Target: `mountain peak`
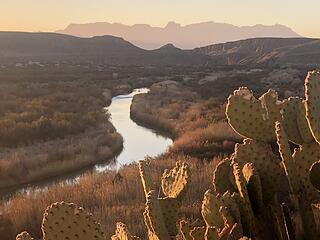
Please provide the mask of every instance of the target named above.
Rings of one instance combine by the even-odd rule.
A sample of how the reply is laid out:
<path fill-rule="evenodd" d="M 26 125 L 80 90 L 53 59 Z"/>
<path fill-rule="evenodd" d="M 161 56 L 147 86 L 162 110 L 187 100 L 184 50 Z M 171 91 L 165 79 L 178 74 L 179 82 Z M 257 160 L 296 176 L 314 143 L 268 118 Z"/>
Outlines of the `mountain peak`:
<path fill-rule="evenodd" d="M 182 27 L 181 26 L 181 25 L 173 21 L 170 21 L 170 23 L 169 21 L 165 27 L 165 29 L 174 29 Z"/>
<path fill-rule="evenodd" d="M 160 49 L 165 50 L 182 50 L 176 47 L 171 43 L 169 43 L 161 47 L 160 48 Z"/>
<path fill-rule="evenodd" d="M 195 23 L 187 25 L 181 25 L 173 21 L 169 21 L 165 27 L 156 27 L 145 24 L 137 24 L 133 25 L 117 24 L 100 23 L 84 24 L 70 25 L 64 30 L 57 32 L 80 37 L 89 37 L 105 35 L 111 35 L 123 38 L 131 42 L 135 45 L 145 49 L 158 49 L 167 43 L 171 43 L 179 48 L 186 49 L 190 49 L 213 44 L 252 38 L 271 37 L 289 38 L 301 36 L 288 27 L 280 24 L 272 25 L 263 25 L 259 24 L 252 26 L 237 26 L 227 23 L 207 22 Z"/>

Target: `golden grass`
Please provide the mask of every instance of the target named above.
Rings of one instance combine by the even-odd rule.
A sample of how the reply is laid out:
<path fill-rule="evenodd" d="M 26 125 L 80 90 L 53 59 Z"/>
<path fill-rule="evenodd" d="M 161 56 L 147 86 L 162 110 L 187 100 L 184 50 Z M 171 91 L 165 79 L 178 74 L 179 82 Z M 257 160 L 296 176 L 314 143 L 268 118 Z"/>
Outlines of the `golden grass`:
<path fill-rule="evenodd" d="M 136 164 L 123 167 L 119 172 L 123 177 L 123 181 L 113 184 L 112 181 L 116 172 L 110 171 L 94 175 L 89 174 L 82 177 L 78 183 L 74 185 L 59 185 L 51 187 L 46 191 L 42 192 L 31 191 L 27 196 L 22 194 L 15 197 L 6 205 L 0 207 L 4 219 L 11 222 L 12 226 L 9 230 L 11 239 L 18 233 L 26 229 L 36 237 L 40 237 L 40 226 L 43 212 L 48 205 L 54 202 L 59 201 L 73 202 L 84 207 L 84 208 L 93 213 L 96 218 L 102 225 L 108 237 L 112 235 L 117 221 L 122 221 L 127 224 L 132 233 L 142 237 L 146 237 L 142 214 L 145 200 Z M 174 157 L 159 158 L 151 161 L 151 167 L 155 183 L 159 183 L 161 174 L 165 168 L 171 168 L 177 160 L 187 161 L 191 168 L 192 174 L 192 183 L 179 214 L 181 218 L 194 218 L 200 215 L 200 204 L 204 193 L 211 185 L 213 172 L 216 164 L 220 159 L 217 158 L 210 162 L 200 162 L 196 159 L 183 156 L 179 156 L 175 155 Z"/>
<path fill-rule="evenodd" d="M 229 154 L 233 152 L 234 146 L 236 142 L 240 142 L 242 139 L 239 135 L 235 133 L 233 129 L 225 122 L 219 122 L 217 123 L 211 123 L 208 127 L 202 128 L 197 128 L 193 130 L 186 132 L 176 139 L 174 143 L 170 149 L 170 152 L 179 154 L 183 154 L 200 158 L 211 158 L 218 155 L 223 154 Z"/>
<path fill-rule="evenodd" d="M 41 143 L 26 147 L 22 147 L 17 149 L 9 149 L 3 150 L 0 159 L 0 192 L 10 187 L 25 183 L 29 183 L 68 173 L 93 165 L 98 162 L 111 160 L 115 155 L 121 151 L 123 141 L 121 136 L 116 132 L 114 132 L 112 125 L 111 124 L 89 130 L 83 133 L 68 138 Z M 108 130 L 113 132 L 108 133 Z"/>

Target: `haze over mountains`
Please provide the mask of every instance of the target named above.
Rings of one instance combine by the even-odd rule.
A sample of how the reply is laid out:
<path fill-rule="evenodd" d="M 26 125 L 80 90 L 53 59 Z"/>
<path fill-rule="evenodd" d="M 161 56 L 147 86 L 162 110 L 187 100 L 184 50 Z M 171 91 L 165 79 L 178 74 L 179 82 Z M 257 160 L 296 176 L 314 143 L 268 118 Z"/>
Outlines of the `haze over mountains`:
<path fill-rule="evenodd" d="M 238 65 L 257 66 L 290 65 L 320 65 L 320 39 L 300 38 L 257 38 L 210 45 L 203 47 L 190 50 L 184 50 L 177 48 L 172 44 L 168 44 L 156 50 L 146 50 L 138 47 L 127 41 L 122 38 L 111 36 L 103 36 L 88 38 L 81 38 L 68 35 L 53 33 L 0 32 L 0 65 L 8 63 L 12 64 L 31 61 L 50 62 L 69 62 L 78 64 L 85 63 L 121 65 L 128 65 L 147 66 L 145 65 L 196 66 Z"/>
<path fill-rule="evenodd" d="M 169 22 L 164 28 L 160 27 L 154 27 L 147 24 L 137 24 L 130 26 L 119 23 L 97 22 L 99 23 L 77 24 L 71 24 L 65 29 L 56 32 L 81 37 L 92 37 L 97 36 L 110 35 L 124 38 L 135 45 L 145 49 L 156 49 L 166 44 L 171 43 L 179 48 L 186 49 L 191 49 L 212 44 L 221 43 L 251 38 L 264 37 L 274 37 L 285 38 L 300 37 L 299 35 L 287 26 L 277 24 L 270 26 L 260 25 L 240 27 L 225 23 L 207 22 L 197 23 L 184 26 L 174 22 Z"/>

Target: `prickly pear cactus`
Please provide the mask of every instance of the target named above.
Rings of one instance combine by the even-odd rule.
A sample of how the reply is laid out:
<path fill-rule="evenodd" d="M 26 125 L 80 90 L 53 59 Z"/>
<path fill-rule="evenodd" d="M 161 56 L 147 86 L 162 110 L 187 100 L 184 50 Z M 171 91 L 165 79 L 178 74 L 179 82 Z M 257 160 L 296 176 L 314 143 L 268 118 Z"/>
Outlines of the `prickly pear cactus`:
<path fill-rule="evenodd" d="M 71 240 L 75 239 L 82 240 L 104 240 L 106 239 L 103 232 L 101 231 L 100 224 L 94 220 L 92 215 L 85 212 L 83 208 L 77 206 L 71 203 L 60 202 L 53 204 L 47 208 L 43 216 L 42 229 L 43 236 L 43 240 L 48 240 L 67 239 Z M 17 239 L 32 239 L 25 231 L 17 236 Z"/>
<path fill-rule="evenodd" d="M 256 239 L 260 240 L 275 239 L 279 240 L 306 239 L 315 240 L 320 239 L 320 97 L 320 71 L 309 72 L 305 85 L 306 100 L 294 97 L 279 102 L 276 91 L 270 90 L 258 99 L 254 97 L 251 91 L 246 88 L 241 88 L 228 98 L 226 113 L 230 126 L 241 135 L 247 137 L 242 144 L 236 144 L 234 154 L 219 163 L 215 169 L 212 188 L 205 192 L 201 208 L 202 220 L 198 220 L 193 223 L 181 221 L 177 230 L 178 212 L 190 183 L 191 176 L 189 166 L 185 163 L 177 162 L 173 169 L 165 171 L 162 176 L 160 192 L 153 182 L 148 161 L 139 161 L 140 175 L 146 199 L 145 209 L 143 216 L 150 240 L 168 240 L 175 239 L 178 233 L 185 240 L 241 240 Z M 81 239 L 85 240 L 105 239 L 99 225 L 92 218 L 81 209 L 72 204 L 62 203 L 52 204 L 45 212 L 42 227 L 44 240 L 69 239 Z M 127 240 L 138 239 L 131 235 L 124 224 L 118 222 L 113 240 Z M 32 239 L 25 231 L 16 237 L 20 240 L 28 240 Z M 278 149 L 274 148 L 277 142 Z"/>
<path fill-rule="evenodd" d="M 179 198 L 179 199 L 183 198 L 187 189 L 188 183 L 190 180 L 190 173 L 187 163 L 177 162 L 175 167 L 173 169 L 169 170 L 165 170 L 163 174 L 161 179 L 161 183 L 162 191 L 166 197 L 173 198 Z"/>
<path fill-rule="evenodd" d="M 119 221 L 116 225 L 116 227 L 115 236 L 114 234 L 111 238 L 111 240 L 139 240 L 139 238 L 135 236 L 132 236 L 127 228 L 128 227 L 124 224 L 120 222 Z"/>
<path fill-rule="evenodd" d="M 312 134 L 317 142 L 320 143 L 320 71 L 312 71 L 314 72 L 309 72 L 305 82 L 305 90 L 306 100 L 305 104 L 306 108 L 306 117 L 310 127 Z"/>
<path fill-rule="evenodd" d="M 190 180 L 190 171 L 188 165 L 185 163 L 177 162 L 175 167 L 170 170 L 165 170 L 161 179 L 161 185 L 162 191 L 165 197 L 157 197 L 155 189 L 155 185 L 152 181 L 149 166 L 143 161 L 139 161 L 139 167 L 140 175 L 143 187 L 146 194 L 146 206 L 144 216 L 145 223 L 148 229 L 148 233 L 149 239 L 172 239 L 177 235 L 178 231 L 176 227 L 176 223 L 178 219 L 178 215 L 177 213 L 180 206 Z"/>
<path fill-rule="evenodd" d="M 281 110 L 283 107 L 283 102 L 278 101 L 278 97 L 276 91 L 270 90 L 258 99 L 255 98 L 253 94 L 249 89 L 242 87 L 237 90 L 228 98 L 228 102 L 226 110 L 226 114 L 230 125 L 233 129 L 241 135 L 248 138 L 269 142 L 274 141 L 276 137 L 273 129 L 274 127 L 274 122 L 282 118 L 281 114 Z"/>
<path fill-rule="evenodd" d="M 16 236 L 16 240 L 33 240 L 33 239 L 29 234 L 29 233 L 25 231 L 26 232 L 23 232 L 19 234 Z"/>
<path fill-rule="evenodd" d="M 104 233 L 101 231 L 100 224 L 94 220 L 92 215 L 85 212 L 83 208 L 77 206 L 71 203 L 59 202 L 61 203 L 55 203 L 46 209 L 43 220 L 42 226 L 43 238 L 44 240 L 65 239 L 88 239 L 101 240 L 105 239 Z"/>

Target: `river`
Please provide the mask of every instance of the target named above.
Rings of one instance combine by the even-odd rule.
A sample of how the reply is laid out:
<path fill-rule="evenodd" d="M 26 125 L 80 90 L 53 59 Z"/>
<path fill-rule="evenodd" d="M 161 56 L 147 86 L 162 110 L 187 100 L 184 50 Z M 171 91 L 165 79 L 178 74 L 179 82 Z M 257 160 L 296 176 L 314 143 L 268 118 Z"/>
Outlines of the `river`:
<path fill-rule="evenodd" d="M 22 193 L 29 194 L 30 190 L 34 190 L 39 191 L 47 189 L 51 185 L 62 183 L 75 184 L 79 179 L 81 175 L 87 172 L 91 172 L 92 174 L 109 170 L 118 170 L 121 166 L 129 164 L 145 158 L 147 156 L 153 157 L 165 152 L 172 143 L 172 140 L 158 134 L 153 130 L 137 125 L 130 117 L 130 108 L 134 94 L 135 95 L 149 92 L 147 88 L 141 88 L 139 89 L 135 89 L 132 93 L 125 95 L 120 95 L 113 97 L 110 106 L 106 108 L 111 115 L 111 122 L 122 136 L 124 141 L 124 146 L 122 152 L 111 161 L 97 164 L 89 169 L 85 169 L 75 173 L 64 176 L 60 176 L 56 178 L 47 180 L 40 183 L 33 184 L 22 188 L 13 190 L 9 193 L 2 196 L 3 199 L 9 199 L 16 193 Z"/>
<path fill-rule="evenodd" d="M 172 144 L 172 140 L 157 134 L 156 132 L 148 128 L 137 125 L 130 117 L 130 108 L 132 100 L 134 95 L 138 94 L 147 93 L 149 90 L 146 88 L 142 88 L 140 89 L 136 89 L 131 93 L 127 95 L 119 95 L 113 98 L 111 105 L 107 108 L 111 116 L 111 121 L 117 130 L 122 136 L 124 140 L 124 146 L 123 150 L 114 162 L 116 164 L 99 164 L 95 166 L 95 170 L 100 172 L 106 169 L 117 169 L 123 165 L 129 164 L 138 160 L 144 159 L 145 156 L 155 156 L 166 151 L 167 148 Z"/>

